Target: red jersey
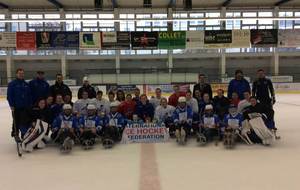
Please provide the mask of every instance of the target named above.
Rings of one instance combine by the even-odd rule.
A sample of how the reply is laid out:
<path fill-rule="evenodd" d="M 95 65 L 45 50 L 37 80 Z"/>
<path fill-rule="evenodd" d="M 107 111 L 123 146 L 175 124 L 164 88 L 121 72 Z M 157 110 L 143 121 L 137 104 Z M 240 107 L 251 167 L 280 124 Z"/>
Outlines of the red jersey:
<path fill-rule="evenodd" d="M 124 103 L 123 101 L 119 107 L 119 112 L 124 115 L 127 119 L 132 119 L 132 117 L 135 111 L 136 103 L 135 101 L 124 101 Z"/>
<path fill-rule="evenodd" d="M 185 97 L 186 95 L 186 93 L 184 92 L 179 92 L 179 95 L 178 95 L 174 93 L 170 96 L 168 100 L 168 104 L 173 106 L 176 107 L 177 107 L 179 97 Z"/>

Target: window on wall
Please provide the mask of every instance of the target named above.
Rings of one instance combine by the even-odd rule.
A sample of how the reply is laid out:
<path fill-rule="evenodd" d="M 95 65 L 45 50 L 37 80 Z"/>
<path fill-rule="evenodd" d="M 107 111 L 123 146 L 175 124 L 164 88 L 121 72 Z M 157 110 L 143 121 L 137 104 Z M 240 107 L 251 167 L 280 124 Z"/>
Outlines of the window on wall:
<path fill-rule="evenodd" d="M 28 31 L 42 31 L 44 30 L 43 26 L 43 22 L 41 21 L 29 21 L 28 24 Z M 38 19 L 43 19 L 43 15 L 41 14 L 29 14 L 27 15 L 28 19 L 33 19 L 31 20 Z"/>
<path fill-rule="evenodd" d="M 133 21 L 129 21 L 123 20 L 125 21 L 120 21 L 120 31 L 135 31 L 135 22 Z M 121 14 L 119 15 L 120 19 L 134 19 L 135 17 L 135 15 L 133 14 Z"/>
<path fill-rule="evenodd" d="M 173 21 L 173 30 L 176 31 L 184 31 L 188 30 L 188 21 L 182 21 L 178 20 L 176 21 L 177 20 Z M 188 14 L 186 13 L 175 13 L 174 15 L 173 13 L 173 18 L 186 18 L 186 19 L 188 18 Z"/>
<path fill-rule="evenodd" d="M 241 17 L 251 18 L 250 19 L 245 20 L 242 20 L 242 29 L 257 29 L 257 19 L 251 19 L 252 18 L 250 17 L 257 17 L 257 12 L 243 12 L 242 15 L 243 16 Z"/>
<path fill-rule="evenodd" d="M 205 23 L 205 30 L 220 30 L 220 21 L 218 20 L 206 20 Z M 205 16 L 208 18 L 219 18 L 220 16 L 220 12 L 209 12 L 208 14 L 207 12 Z"/>
<path fill-rule="evenodd" d="M 152 24 L 152 31 L 167 31 L 167 25 L 168 27 L 167 21 L 165 21 L 155 20 L 157 21 L 153 21 Z M 155 19 L 167 19 L 167 14 L 152 14 L 152 18 Z"/>
<path fill-rule="evenodd" d="M 143 20 L 136 21 L 136 31 L 151 31 L 152 26 L 152 22 L 150 21 L 146 21 L 144 20 L 151 19 L 151 14 L 136 14 L 136 18 L 138 19 L 142 19 Z"/>
<path fill-rule="evenodd" d="M 98 23 L 99 31 L 115 31 L 115 23 L 111 21 L 105 21 L 105 18 L 106 19 L 111 20 L 109 19 L 114 19 L 114 14 L 110 14 L 106 13 L 104 14 L 100 14 L 98 15 L 99 19 L 103 19 L 104 21 L 102 21 Z"/>
<path fill-rule="evenodd" d="M 204 20 L 193 20 L 189 21 L 189 29 L 187 30 L 204 30 L 205 28 L 205 24 Z M 203 13 L 190 13 L 190 18 L 196 19 L 197 18 L 201 19 L 202 17 L 203 19 L 205 14 Z"/>
<path fill-rule="evenodd" d="M 292 20 L 279 20 L 279 29 L 293 29 L 293 24 L 294 24 Z M 279 17 L 293 17 L 294 13 L 293 15 L 293 12 L 290 11 L 286 12 L 281 12 L 283 11 L 279 12 Z"/>
<path fill-rule="evenodd" d="M 273 20 L 268 20 L 264 19 L 262 20 L 258 20 L 258 28 L 261 29 L 272 29 L 274 27 L 273 22 Z M 272 17 L 273 15 L 273 13 L 271 12 L 258 12 L 258 17 L 261 18 L 268 17 Z"/>
<path fill-rule="evenodd" d="M 300 20 L 294 20 L 294 28 L 298 28 L 296 29 L 300 28 Z M 300 17 L 300 12 L 294 12 L 294 16 L 296 17 Z"/>
<path fill-rule="evenodd" d="M 75 19 L 72 21 L 66 21 L 66 31 L 81 31 L 81 23 L 80 21 L 76 21 L 76 19 L 81 19 L 81 14 L 67 14 L 65 15 L 66 19 Z"/>
<path fill-rule="evenodd" d="M 6 31 L 6 27 L 5 23 L 0 21 L 0 31 L 2 32 Z M 5 15 L 4 14 L 0 14 L 0 20 L 4 20 L 5 19 Z"/>
<path fill-rule="evenodd" d="M 21 22 L 14 22 L 16 23 L 12 23 L 11 26 L 11 30 L 12 32 L 23 31 L 27 31 L 27 23 L 25 22 L 19 23 Z M 27 14 L 12 14 L 11 17 L 13 19 L 25 19 L 27 18 L 26 15 Z"/>
<path fill-rule="evenodd" d="M 237 29 L 241 29 L 241 20 L 226 20 L 226 29 L 231 30 Z M 241 17 L 241 12 L 227 12 L 226 15 L 226 17 L 234 18 L 235 17 Z"/>

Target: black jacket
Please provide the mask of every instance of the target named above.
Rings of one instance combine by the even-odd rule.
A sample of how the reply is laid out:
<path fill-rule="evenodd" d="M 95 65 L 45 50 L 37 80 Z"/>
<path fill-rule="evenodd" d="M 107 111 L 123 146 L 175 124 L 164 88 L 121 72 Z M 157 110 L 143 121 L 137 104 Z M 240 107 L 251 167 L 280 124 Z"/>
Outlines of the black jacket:
<path fill-rule="evenodd" d="M 212 98 L 212 89 L 210 84 L 206 83 L 202 84 L 198 83 L 194 85 L 193 92 L 193 96 L 195 99 L 195 91 L 198 90 L 200 91 L 201 95 L 202 98 L 204 93 L 208 93 L 211 100 Z"/>
<path fill-rule="evenodd" d="M 55 84 L 50 87 L 50 95 L 54 97 L 54 98 L 59 94 L 63 96 L 64 98 L 66 95 L 70 95 L 72 98 L 72 93 L 69 87 L 63 83 L 60 84 L 56 82 Z"/>
<path fill-rule="evenodd" d="M 228 113 L 228 111 L 230 103 L 229 99 L 227 97 L 223 96 L 221 98 L 217 96 L 216 95 L 213 99 L 213 103 L 216 113 L 220 118 L 221 119 L 223 119 L 224 115 Z"/>
<path fill-rule="evenodd" d="M 39 119 L 43 121 L 49 123 L 47 124 L 51 124 L 53 119 L 51 111 L 49 108 L 42 109 L 42 110 L 38 107 L 34 107 L 31 111 L 31 120 L 32 122 L 36 122 L 37 119 Z"/>
<path fill-rule="evenodd" d="M 96 92 L 94 88 L 90 85 L 86 85 L 88 86 L 81 86 L 83 87 L 79 88 L 78 93 L 78 99 L 81 99 L 82 97 L 82 92 L 86 91 L 87 93 L 88 91 L 88 96 L 90 99 L 95 98 L 96 98 Z"/>
<path fill-rule="evenodd" d="M 264 78 L 262 79 L 257 79 L 257 80 L 253 82 L 252 93 L 253 96 L 256 96 L 259 101 L 264 104 L 270 104 L 272 99 L 270 98 L 275 96 L 274 91 L 273 85 L 270 79 Z"/>
<path fill-rule="evenodd" d="M 245 108 L 245 113 L 244 111 L 243 115 L 245 119 L 250 119 L 248 114 L 255 113 L 265 114 L 267 118 L 265 119 L 272 120 L 274 119 L 274 112 L 271 108 L 260 103 L 258 103 L 254 106 L 251 105 Z"/>

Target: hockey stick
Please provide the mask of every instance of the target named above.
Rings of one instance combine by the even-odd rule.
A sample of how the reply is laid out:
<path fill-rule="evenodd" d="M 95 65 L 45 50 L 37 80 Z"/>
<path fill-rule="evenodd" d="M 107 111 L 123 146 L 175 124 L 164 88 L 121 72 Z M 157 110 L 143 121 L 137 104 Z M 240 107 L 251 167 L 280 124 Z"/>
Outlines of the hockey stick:
<path fill-rule="evenodd" d="M 12 111 L 13 125 L 13 133 L 16 144 L 17 149 L 17 153 L 19 157 L 22 157 L 22 150 L 21 146 L 22 142 L 19 136 L 18 129 L 16 123 L 15 115 L 15 111 Z"/>

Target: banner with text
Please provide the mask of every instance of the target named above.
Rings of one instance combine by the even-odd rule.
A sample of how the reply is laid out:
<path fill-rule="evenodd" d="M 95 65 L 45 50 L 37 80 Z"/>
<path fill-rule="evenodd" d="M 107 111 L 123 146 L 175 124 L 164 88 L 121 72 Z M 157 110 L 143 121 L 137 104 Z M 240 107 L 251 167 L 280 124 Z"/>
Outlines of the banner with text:
<path fill-rule="evenodd" d="M 131 41 L 132 49 L 139 50 L 156 49 L 157 49 L 158 45 L 158 32 L 131 32 Z"/>
<path fill-rule="evenodd" d="M 52 32 L 51 35 L 51 47 L 56 48 L 78 48 L 79 46 L 79 32 Z"/>
<path fill-rule="evenodd" d="M 185 48 L 186 40 L 186 32 L 184 31 L 175 31 L 171 32 L 159 32 L 158 35 L 158 45 L 159 49 L 183 49 Z"/>
<path fill-rule="evenodd" d="M 130 43 L 131 45 L 130 38 L 130 32 L 102 32 L 101 37 L 101 43 L 102 49 L 130 49 Z"/>
<path fill-rule="evenodd" d="M 232 30 L 232 43 L 230 45 L 231 48 L 245 48 L 250 47 L 251 43 L 250 42 L 250 37 L 251 35 L 250 30 Z"/>
<path fill-rule="evenodd" d="M 115 85 L 111 84 L 113 85 L 106 85 L 106 91 L 107 93 L 111 91 L 115 93 L 119 90 L 121 90 L 126 94 L 134 94 L 134 90 L 136 89 L 136 85 Z"/>
<path fill-rule="evenodd" d="M 279 30 L 278 33 L 278 46 L 281 47 L 300 47 L 300 30 L 298 29 L 291 30 L 291 29 L 289 30 Z"/>
<path fill-rule="evenodd" d="M 257 47 L 261 47 L 259 46 L 266 47 L 276 47 L 278 42 L 278 30 L 276 29 L 266 29 L 262 30 L 251 30 L 251 42 L 252 46 Z"/>
<path fill-rule="evenodd" d="M 204 43 L 206 48 L 223 48 L 230 47 L 230 46 L 232 42 L 232 31 L 230 30 L 218 30 L 214 31 L 210 30 L 206 30 L 204 34 Z"/>
<path fill-rule="evenodd" d="M 187 31 L 186 34 L 186 48 L 189 49 L 196 49 L 203 48 L 204 46 L 204 31 Z"/>
<path fill-rule="evenodd" d="M 49 49 L 53 46 L 51 46 L 51 41 L 52 41 L 51 39 L 52 35 L 51 37 L 51 32 L 36 32 L 36 44 L 38 49 Z"/>
<path fill-rule="evenodd" d="M 16 46 L 16 33 L 14 32 L 0 32 L 0 48 L 15 48 Z"/>
<path fill-rule="evenodd" d="M 80 49 L 100 49 L 101 47 L 101 32 L 80 32 L 79 35 Z"/>
<path fill-rule="evenodd" d="M 157 124 L 153 123 L 137 123 L 135 124 L 128 124 L 124 130 L 123 132 L 122 139 L 122 143 L 126 144 L 129 143 L 158 143 L 167 142 L 169 139 L 169 134 L 168 130 L 165 126 L 161 126 Z"/>
<path fill-rule="evenodd" d="M 36 33 L 34 32 L 17 32 L 16 35 L 16 46 L 17 50 L 36 50 Z"/>

